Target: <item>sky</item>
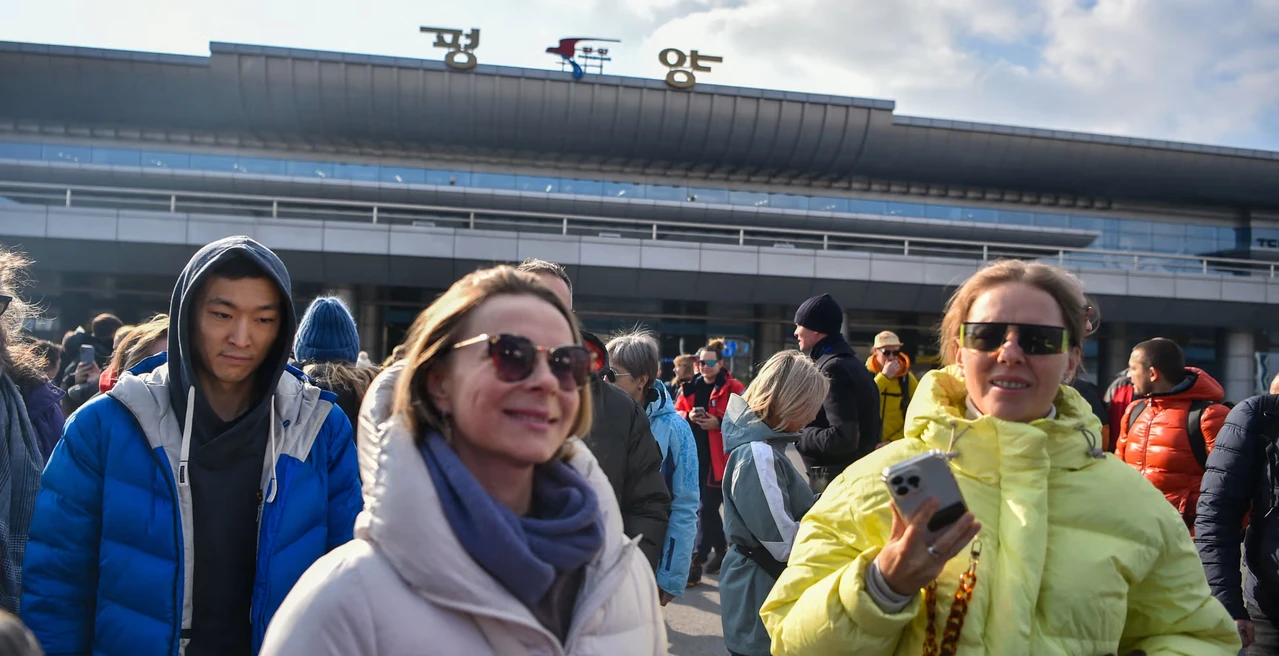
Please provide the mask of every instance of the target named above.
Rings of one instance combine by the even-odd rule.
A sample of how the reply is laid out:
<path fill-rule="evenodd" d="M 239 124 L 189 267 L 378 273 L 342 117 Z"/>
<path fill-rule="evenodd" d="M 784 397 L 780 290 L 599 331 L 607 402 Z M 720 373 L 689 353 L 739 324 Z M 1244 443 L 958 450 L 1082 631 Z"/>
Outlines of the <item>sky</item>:
<path fill-rule="evenodd" d="M 208 55 L 208 42 L 217 41 L 433 59 L 444 57 L 419 25 L 480 30 L 479 63 L 558 69 L 557 58 L 544 50 L 566 37 L 614 38 L 605 73 L 655 78 L 666 74 L 656 55 L 668 46 L 724 58 L 698 82 L 894 100 L 897 114 L 1211 144 L 1279 151 L 1279 0 L 450 0 L 0 0 L 0 40 L 200 55 Z"/>

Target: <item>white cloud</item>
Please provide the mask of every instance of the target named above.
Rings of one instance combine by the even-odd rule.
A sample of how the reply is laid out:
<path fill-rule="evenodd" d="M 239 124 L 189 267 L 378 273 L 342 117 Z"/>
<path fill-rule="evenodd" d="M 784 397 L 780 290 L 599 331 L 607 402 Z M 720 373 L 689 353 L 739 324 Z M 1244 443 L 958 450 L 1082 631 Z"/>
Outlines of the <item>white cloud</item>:
<path fill-rule="evenodd" d="M 0 39 L 202 54 L 213 40 L 431 58 L 441 57 L 416 26 L 482 27 L 481 62 L 554 69 L 556 63 L 543 50 L 565 36 L 620 37 L 608 73 L 659 78 L 666 74 L 655 55 L 668 46 L 725 57 L 698 82 L 893 99 L 903 114 L 1279 149 L 1279 3 L 1267 0 L 895 0 L 474 0 L 468 3 L 331 0 L 230 0 L 200 5 L 153 0 L 19 2 L 0 0 L 5 5 Z"/>

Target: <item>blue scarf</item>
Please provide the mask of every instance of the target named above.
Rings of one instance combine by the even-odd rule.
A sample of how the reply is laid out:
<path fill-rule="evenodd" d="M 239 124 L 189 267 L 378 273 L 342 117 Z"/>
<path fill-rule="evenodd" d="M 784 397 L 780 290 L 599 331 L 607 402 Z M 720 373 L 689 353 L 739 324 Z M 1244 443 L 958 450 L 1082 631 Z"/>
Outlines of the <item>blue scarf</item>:
<path fill-rule="evenodd" d="M 423 442 L 420 450 L 438 493 L 446 518 L 462 546 L 475 561 L 526 606 L 533 606 L 547 593 L 559 573 L 573 571 L 587 564 L 604 546 L 604 532 L 596 495 L 585 479 L 564 462 L 535 468 L 533 487 L 533 516 L 521 517 L 492 498 L 466 468 L 440 434 L 431 433 Z"/>

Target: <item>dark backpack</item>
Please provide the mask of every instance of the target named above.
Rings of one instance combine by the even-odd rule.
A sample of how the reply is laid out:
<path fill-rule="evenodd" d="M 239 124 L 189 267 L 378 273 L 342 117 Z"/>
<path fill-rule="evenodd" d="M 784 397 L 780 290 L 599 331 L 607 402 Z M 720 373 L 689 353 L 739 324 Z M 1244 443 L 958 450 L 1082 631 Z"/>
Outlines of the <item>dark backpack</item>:
<path fill-rule="evenodd" d="M 1201 420 L 1203 411 L 1210 406 L 1220 404 L 1228 408 L 1233 408 L 1235 404 L 1231 402 L 1217 402 L 1202 400 L 1194 400 L 1190 405 L 1187 420 L 1187 432 L 1191 449 L 1199 465 L 1206 470 L 1207 450 L 1205 437 L 1202 431 Z M 1141 399 L 1135 402 L 1130 411 L 1127 426 L 1127 433 L 1131 431 L 1141 413 L 1150 405 L 1147 399 Z"/>

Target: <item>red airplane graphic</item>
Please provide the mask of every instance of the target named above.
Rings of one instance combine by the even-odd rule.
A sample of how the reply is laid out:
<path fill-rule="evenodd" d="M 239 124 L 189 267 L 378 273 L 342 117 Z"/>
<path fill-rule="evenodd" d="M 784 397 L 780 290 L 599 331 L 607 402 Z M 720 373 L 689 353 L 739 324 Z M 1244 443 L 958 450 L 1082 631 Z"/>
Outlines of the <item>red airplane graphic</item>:
<path fill-rule="evenodd" d="M 590 41 L 619 42 L 619 40 L 598 38 L 583 37 L 581 38 L 570 38 L 560 39 L 558 47 L 550 47 L 546 49 L 546 53 L 557 54 L 570 61 L 574 57 L 576 50 L 576 44 L 581 41 Z"/>

